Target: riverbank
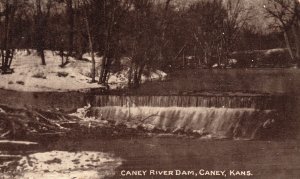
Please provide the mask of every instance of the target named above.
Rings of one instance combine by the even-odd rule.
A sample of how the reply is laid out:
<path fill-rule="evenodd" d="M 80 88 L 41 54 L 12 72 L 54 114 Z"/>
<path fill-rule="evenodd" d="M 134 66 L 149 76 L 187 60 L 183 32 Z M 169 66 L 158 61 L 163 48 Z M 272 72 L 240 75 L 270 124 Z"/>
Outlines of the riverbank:
<path fill-rule="evenodd" d="M 103 89 L 107 89 L 107 86 L 101 85 L 96 82 L 92 83 L 92 76 L 91 72 L 92 64 L 90 54 L 83 54 L 83 60 L 77 60 L 70 56 L 67 63 L 62 61 L 61 57 L 57 51 L 45 50 L 46 65 L 41 65 L 41 60 L 36 51 L 34 50 L 16 50 L 11 67 L 13 69 L 13 73 L 9 74 L 1 74 L 0 79 L 0 89 L 28 92 L 58 92 L 81 91 L 86 91 Z M 126 87 L 128 82 L 128 67 L 125 65 L 119 65 L 117 69 L 109 73 L 108 82 L 109 89 L 122 89 Z M 166 78 L 167 74 L 159 70 L 149 70 L 147 74 L 142 74 L 142 82 L 149 81 L 162 80 Z M 95 58 L 96 68 L 98 69 L 102 61 L 102 57 L 96 56 Z M 99 76 L 99 70 L 96 71 L 96 77 Z"/>

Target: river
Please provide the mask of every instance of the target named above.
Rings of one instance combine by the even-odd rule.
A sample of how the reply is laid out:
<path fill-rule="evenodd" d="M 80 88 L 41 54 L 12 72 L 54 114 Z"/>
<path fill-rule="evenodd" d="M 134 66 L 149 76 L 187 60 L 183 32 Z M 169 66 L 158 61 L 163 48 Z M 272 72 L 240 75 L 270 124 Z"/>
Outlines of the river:
<path fill-rule="evenodd" d="M 298 71 L 290 70 L 277 70 L 285 75 L 277 75 L 266 83 L 263 83 L 277 72 L 273 70 L 259 71 L 260 77 L 251 70 L 245 73 L 235 71 L 226 76 L 227 72 L 210 72 L 214 78 L 223 79 L 237 79 L 226 81 L 218 81 L 218 85 L 212 83 L 207 89 L 203 89 L 207 84 L 196 86 L 195 80 L 199 82 L 196 78 L 187 85 L 180 85 L 180 79 L 186 84 L 186 77 L 180 77 L 176 80 L 169 81 L 162 85 L 158 83 L 163 88 L 164 94 L 174 92 L 177 85 L 181 89 L 186 88 L 194 93 L 198 90 L 211 92 L 219 87 L 222 93 L 224 88 L 237 94 L 234 85 L 245 95 L 244 91 L 257 89 L 263 93 L 282 94 L 292 97 L 285 105 L 283 113 L 278 118 L 281 123 L 277 124 L 277 133 L 273 133 L 267 138 L 242 138 L 238 137 L 212 138 L 193 137 L 186 135 L 170 135 L 166 132 L 145 137 L 139 136 L 109 138 L 99 138 L 91 136 L 86 137 L 45 139 L 38 145 L 29 147 L 10 145 L 0 145 L 1 154 L 18 154 L 26 165 L 25 170 L 20 170 L 15 173 L 10 173 L 5 177 L 21 178 L 25 176 L 36 176 L 46 178 L 58 178 L 62 177 L 71 178 L 75 175 L 93 178 L 218 178 L 260 178 L 264 179 L 299 178 L 300 174 L 300 154 L 299 129 L 300 104 L 298 88 L 299 84 Z M 256 135 L 255 130 L 250 126 L 258 120 L 264 120 L 265 112 L 271 106 L 277 106 L 276 102 L 268 101 L 268 108 L 252 116 L 253 111 L 249 115 L 249 110 L 256 110 L 256 102 L 251 100 L 240 109 L 236 102 L 227 103 L 228 93 L 222 103 L 218 102 L 216 106 L 204 104 L 197 102 L 190 106 L 190 101 L 184 102 L 180 109 L 166 105 L 147 108 L 133 106 L 129 109 L 127 104 L 118 106 L 116 101 L 110 103 L 111 106 L 97 106 L 92 110 L 92 116 L 111 117 L 127 119 L 127 110 L 133 111 L 153 111 L 161 116 L 154 125 L 163 128 L 174 127 L 174 123 L 170 122 L 176 115 L 176 120 L 179 126 L 192 118 L 192 122 L 199 123 L 198 127 L 212 129 L 217 123 L 200 123 L 218 115 L 218 129 L 209 131 L 224 131 L 224 129 L 231 125 L 221 120 L 230 121 L 239 126 L 244 126 Z M 46 108 L 59 106 L 66 111 L 71 111 L 84 105 L 90 96 L 69 93 L 68 99 L 62 94 L 47 94 L 17 93 L 6 91 L 0 91 L 1 103 L 12 104 L 18 100 L 17 106 L 32 104 L 41 105 Z M 66 164 L 70 168 L 62 168 L 57 171 L 53 170 L 48 166 Z M 149 104 L 161 105 L 161 100 L 152 102 L 148 100 Z M 185 90 L 181 90 L 180 95 L 188 95 Z M 206 72 L 201 72 L 202 78 L 209 78 L 204 76 Z M 241 116 L 233 119 L 225 116 Z M 189 128 L 197 127 L 193 123 Z M 217 175 L 224 171 L 226 175 Z M 186 120 L 183 116 L 191 116 Z M 46 159 L 40 156 L 50 156 Z M 240 79 L 238 73 L 243 74 Z M 241 79 L 243 84 L 238 84 Z M 142 89 L 150 85 L 146 84 Z M 127 103 L 123 99 L 121 103 Z M 162 112 L 162 108 L 168 108 Z M 146 176 L 135 176 L 141 174 Z M 248 72 L 252 75 L 247 76 Z"/>
<path fill-rule="evenodd" d="M 141 170 L 146 171 L 146 176 L 133 176 L 137 178 L 225 178 L 224 176 L 201 176 L 199 170 L 216 171 L 226 171 L 226 178 L 245 178 L 279 179 L 284 178 L 295 179 L 300 176 L 300 144 L 297 140 L 271 141 L 215 140 L 192 139 L 185 137 L 181 138 L 161 136 L 148 138 L 142 137 L 112 139 L 108 140 L 102 139 L 70 140 L 61 139 L 50 144 L 41 145 L 30 150 L 31 153 L 50 151 L 75 151 L 79 153 L 84 151 L 95 152 L 101 152 L 109 154 L 113 154 L 114 158 L 120 158 L 122 161 L 121 165 L 106 164 L 112 168 L 106 168 L 107 171 L 114 169 L 114 173 L 110 173 L 105 177 L 112 178 L 134 178 L 131 174 L 124 177 L 126 171 L 136 171 Z M 173 175 L 169 176 L 150 175 L 150 170 L 161 171 L 174 171 Z M 252 172 L 250 176 L 229 175 L 232 170 L 237 171 L 247 171 Z M 188 176 L 184 175 L 183 171 L 195 171 L 198 175 Z M 98 168 L 100 174 L 96 178 L 100 178 L 105 171 Z M 176 170 L 181 171 L 180 175 L 176 176 Z M 47 178 L 46 175 L 42 176 Z"/>

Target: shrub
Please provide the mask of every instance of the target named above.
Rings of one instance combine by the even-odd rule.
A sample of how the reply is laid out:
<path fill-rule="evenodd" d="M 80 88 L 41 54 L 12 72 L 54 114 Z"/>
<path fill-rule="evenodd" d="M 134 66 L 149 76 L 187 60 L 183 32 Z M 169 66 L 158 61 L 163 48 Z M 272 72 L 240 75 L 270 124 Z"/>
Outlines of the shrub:
<path fill-rule="evenodd" d="M 57 76 L 60 77 L 67 77 L 69 74 L 70 73 L 64 72 L 57 72 Z"/>
<path fill-rule="evenodd" d="M 32 77 L 37 78 L 46 79 L 46 74 L 45 76 L 44 72 L 37 72 L 36 74 L 32 75 Z"/>
<path fill-rule="evenodd" d="M 22 81 L 16 81 L 17 84 L 23 85 L 26 84 Z"/>

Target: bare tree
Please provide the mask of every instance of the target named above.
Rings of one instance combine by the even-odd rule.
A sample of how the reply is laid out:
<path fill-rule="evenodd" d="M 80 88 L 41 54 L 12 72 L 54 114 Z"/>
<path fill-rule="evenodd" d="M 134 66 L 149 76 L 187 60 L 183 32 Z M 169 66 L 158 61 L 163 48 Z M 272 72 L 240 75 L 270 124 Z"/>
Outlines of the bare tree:
<path fill-rule="evenodd" d="M 103 24 L 105 30 L 104 32 L 105 36 L 104 41 L 104 50 L 103 57 L 100 68 L 99 84 L 104 84 L 106 81 L 106 76 L 108 72 L 108 66 L 110 65 L 111 59 L 111 53 L 110 55 L 111 48 L 110 50 L 112 43 L 111 45 L 112 32 L 114 27 L 116 12 L 116 5 L 117 1 L 113 0 L 111 1 L 107 0 L 103 0 L 103 4 L 104 24 L 104 26 Z"/>
<path fill-rule="evenodd" d="M 164 57 L 163 53 L 168 42 L 166 40 L 166 36 L 168 25 L 168 13 L 170 5 L 170 4 L 172 0 L 166 0 L 164 6 L 163 12 L 162 13 L 162 17 L 160 18 L 161 24 L 162 33 L 161 38 L 160 47 L 159 58 L 162 59 L 167 57 Z"/>
<path fill-rule="evenodd" d="M 203 63 L 208 66 L 209 66 L 216 62 L 218 58 L 219 50 L 222 46 L 222 41 L 224 33 L 223 30 L 223 24 L 227 17 L 227 12 L 222 3 L 222 1 L 214 0 L 212 1 L 199 1 L 191 5 L 190 9 L 188 11 L 189 20 L 189 24 L 192 30 L 191 35 L 193 36 L 194 42 L 198 48 L 201 52 L 203 57 Z"/>
<path fill-rule="evenodd" d="M 85 13 L 82 12 L 81 5 L 81 0 L 74 0 L 73 4 L 74 6 L 73 12 L 74 14 L 73 19 L 74 17 L 74 28 L 73 45 L 73 50 L 75 53 L 75 58 L 81 60 L 84 52 L 84 47 L 86 43 L 83 36 L 85 34 L 85 30 L 86 28 L 81 27 L 84 26 L 85 26 L 84 20 L 82 20 L 82 16 L 85 16 Z"/>
<path fill-rule="evenodd" d="M 45 45 L 45 40 L 46 34 L 47 22 L 50 16 L 50 12 L 52 5 L 52 0 L 47 0 L 46 5 L 45 3 L 46 9 L 44 13 L 41 6 L 45 5 L 41 3 L 41 0 L 36 0 L 35 3 L 36 8 L 35 21 L 35 39 L 37 52 L 40 57 L 41 57 L 42 65 L 46 65 L 45 54 L 44 55 Z"/>
<path fill-rule="evenodd" d="M 110 71 L 113 60 L 118 60 L 120 56 L 120 35 L 121 31 L 120 27 L 124 20 L 128 12 L 132 6 L 132 0 L 103 0 L 102 12 L 103 22 L 102 27 L 104 31 L 103 32 L 102 38 L 104 42 L 103 46 L 103 56 L 102 61 L 100 67 L 99 84 L 106 84 L 108 80 L 108 76 Z"/>
<path fill-rule="evenodd" d="M 229 55 L 234 49 L 236 46 L 242 31 L 244 28 L 253 17 L 252 11 L 253 7 L 244 5 L 242 0 L 225 0 L 224 3 L 225 8 L 227 11 L 227 16 L 224 20 L 223 22 L 222 43 L 221 54 L 226 61 L 224 62 L 227 62 Z"/>
<path fill-rule="evenodd" d="M 118 0 L 103 0 L 103 8 L 104 22 L 103 26 L 104 30 L 104 45 L 103 56 L 100 68 L 99 83 L 100 84 L 105 84 L 109 70 L 112 60 L 113 55 L 112 52 L 113 45 L 112 42 L 113 35 L 115 27 L 117 12 Z"/>
<path fill-rule="evenodd" d="M 149 0 L 134 0 L 133 3 L 133 8 L 130 14 L 128 23 L 132 24 L 129 35 L 128 42 L 126 43 L 130 44 L 128 49 L 130 57 L 132 58 L 128 75 L 128 86 L 131 88 L 136 88 L 140 86 L 141 80 L 142 75 L 146 67 L 150 68 L 150 66 L 158 64 L 152 64 L 154 60 L 159 58 L 161 50 L 160 44 L 161 40 L 160 31 L 162 26 L 159 26 L 157 19 L 157 17 L 154 12 L 153 5 L 154 7 L 153 1 Z"/>
<path fill-rule="evenodd" d="M 83 1 L 83 5 L 84 5 L 83 9 L 84 13 L 84 20 L 85 24 L 88 37 L 89 47 L 90 52 L 91 54 L 92 66 L 91 70 L 92 78 L 92 83 L 96 82 L 95 78 L 96 76 L 96 75 L 95 58 L 93 40 L 93 36 L 91 30 L 90 23 L 88 18 L 88 14 L 87 12 L 89 7 L 87 3 L 87 1 Z"/>
<path fill-rule="evenodd" d="M 74 34 L 74 13 L 73 4 L 73 0 L 66 0 L 66 10 L 68 25 L 68 51 L 67 60 L 69 55 L 70 56 L 71 56 L 73 52 L 73 48 Z"/>
<path fill-rule="evenodd" d="M 284 36 L 285 42 L 291 58 L 293 61 L 297 61 L 299 64 L 300 56 L 300 52 L 299 25 L 300 17 L 299 19 L 300 9 L 300 5 L 298 0 L 268 0 L 266 4 L 264 6 L 266 13 L 267 17 L 271 18 L 273 19 L 275 23 L 274 22 L 273 28 L 280 29 L 278 30 L 282 31 Z M 295 46 L 295 50 L 294 51 L 292 45 L 294 41 Z"/>
<path fill-rule="evenodd" d="M 2 59 L 2 63 L 1 70 L 2 68 L 2 73 L 9 73 L 11 72 L 10 68 L 13 58 L 14 48 L 12 47 L 12 43 L 14 23 L 14 19 L 17 6 L 17 3 L 19 3 L 15 0 L 14 1 L 6 0 L 4 3 L 4 8 L 5 6 L 4 12 L 1 13 L 1 17 L 3 14 L 4 18 L 4 28 L 2 44 L 1 49 Z"/>
<path fill-rule="evenodd" d="M 59 4 L 62 4 L 66 6 L 65 8 L 67 29 L 65 33 L 67 37 L 66 41 L 67 41 L 66 45 L 64 42 L 60 45 L 60 49 L 59 49 L 62 60 L 61 68 L 62 67 L 69 63 L 69 56 L 72 56 L 74 47 L 73 45 L 74 43 L 74 15 L 73 0 L 53 0 Z M 67 46 L 67 53 L 65 54 L 64 52 L 64 46 Z M 64 62 L 64 54 L 65 56 L 66 54 L 66 61 Z M 60 39 L 60 41 L 64 41 L 64 39 Z"/>

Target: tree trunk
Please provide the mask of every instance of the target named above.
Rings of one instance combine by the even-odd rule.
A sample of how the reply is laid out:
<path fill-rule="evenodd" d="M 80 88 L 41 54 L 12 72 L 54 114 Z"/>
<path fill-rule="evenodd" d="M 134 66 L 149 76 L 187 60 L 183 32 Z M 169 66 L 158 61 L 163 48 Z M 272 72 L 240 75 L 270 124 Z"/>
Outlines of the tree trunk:
<path fill-rule="evenodd" d="M 85 24 L 88 37 L 89 44 L 89 48 L 91 55 L 92 65 L 91 69 L 92 81 L 90 82 L 94 83 L 96 81 L 95 79 L 96 73 L 95 64 L 95 60 L 93 44 L 93 38 L 91 32 L 90 26 L 88 18 L 87 9 L 88 8 L 86 3 L 84 0 L 84 20 Z"/>
<path fill-rule="evenodd" d="M 105 83 L 107 78 L 106 77 L 106 76 L 108 73 L 110 66 L 111 62 L 112 58 L 111 60 L 110 43 L 110 35 L 109 35 L 106 37 L 105 44 L 106 42 L 105 46 L 107 47 L 105 47 L 102 61 L 100 71 L 99 82 L 100 84 L 104 84 Z"/>
<path fill-rule="evenodd" d="M 68 32 L 68 52 L 67 59 L 68 61 L 68 57 L 72 55 L 73 49 L 74 30 L 74 17 L 73 4 L 73 0 L 67 0 L 67 8 L 68 24 L 69 27 Z"/>
<path fill-rule="evenodd" d="M 133 77 L 134 77 L 133 80 L 133 88 L 135 88 L 135 89 L 139 87 L 141 83 L 141 78 L 145 67 L 145 63 L 141 64 L 138 65 L 137 63 L 135 66 Z"/>
<path fill-rule="evenodd" d="M 146 64 L 144 63 L 141 65 L 140 65 L 138 73 L 138 78 L 139 84 L 140 86 L 141 82 L 142 78 L 141 80 L 144 70 Z M 151 74 L 150 73 L 150 75 L 151 75 Z"/>
<path fill-rule="evenodd" d="M 164 10 L 162 19 L 162 23 L 161 27 L 162 31 L 161 41 L 159 53 L 159 58 L 161 61 L 164 57 L 163 50 L 164 52 L 165 46 L 166 37 L 167 23 L 167 17 L 169 5 L 171 1 L 172 0 L 166 0 Z"/>
<path fill-rule="evenodd" d="M 10 68 L 13 58 L 14 49 L 10 46 L 13 36 L 12 31 L 11 25 L 12 26 L 14 19 L 15 12 L 15 8 L 14 4 L 12 5 L 9 4 L 9 0 L 6 0 L 5 8 L 5 12 L 4 14 L 5 18 L 4 23 L 4 34 L 3 45 L 1 50 L 2 56 L 2 67 L 3 73 L 7 73 Z"/>
<path fill-rule="evenodd" d="M 132 77 L 133 67 L 133 63 L 131 59 L 129 70 L 128 73 L 128 88 L 132 88 Z"/>
<path fill-rule="evenodd" d="M 6 0 L 5 17 L 4 30 L 4 34 L 3 47 L 4 51 L 2 51 L 3 55 L 2 53 L 2 69 L 4 73 L 6 72 L 8 67 L 7 68 L 8 64 L 8 54 L 9 49 L 8 45 L 9 29 L 9 20 L 10 8 L 8 0 Z"/>
<path fill-rule="evenodd" d="M 293 62 L 295 59 L 295 58 L 291 47 L 288 35 L 286 31 L 282 32 L 284 33 L 284 37 L 287 48 L 290 56 Z"/>
<path fill-rule="evenodd" d="M 103 80 L 104 75 L 105 71 L 105 66 L 107 58 L 106 53 L 105 51 L 103 57 L 104 58 L 102 58 L 100 66 L 100 71 L 99 80 L 99 84 L 103 84 L 104 83 Z"/>
<path fill-rule="evenodd" d="M 293 33 L 295 40 L 296 53 L 295 55 L 297 62 L 298 63 L 299 63 L 300 57 L 300 37 L 299 32 L 300 34 L 299 29 L 300 31 L 298 24 L 295 24 L 295 26 L 294 24 L 292 28 L 293 32 Z"/>
<path fill-rule="evenodd" d="M 2 47 L 1 50 L 1 57 L 2 61 L 1 66 L 2 64 L 1 69 L 4 70 L 5 57 L 4 53 L 5 53 Z"/>
<path fill-rule="evenodd" d="M 182 64 L 184 68 L 186 64 L 185 59 L 185 52 L 183 50 L 182 59 L 183 64 Z"/>
<path fill-rule="evenodd" d="M 106 1 L 104 1 L 104 15 L 106 15 L 110 14 L 110 18 L 105 18 L 106 37 L 105 38 L 105 46 L 103 58 L 100 70 L 99 83 L 102 84 L 106 83 L 107 75 L 109 71 L 110 65 L 112 59 L 111 59 L 114 55 L 111 50 L 112 39 L 112 35 L 115 23 L 115 19 L 116 7 L 115 1 L 112 1 L 112 11 L 109 13 L 106 8 Z"/>
<path fill-rule="evenodd" d="M 109 79 L 109 75 L 108 77 L 112 63 L 112 60 L 114 59 L 107 59 L 106 64 L 105 70 L 104 79 L 103 78 L 104 83 L 107 83 Z"/>
<path fill-rule="evenodd" d="M 75 50 L 75 53 L 76 59 L 82 60 L 83 52 L 83 43 L 82 30 L 81 19 L 81 15 L 79 9 L 79 2 L 77 1 L 75 1 L 74 6 L 75 4 L 74 21 L 75 30 L 74 32 L 75 34 L 73 38 L 75 38 L 72 40 L 75 40 L 75 46 L 73 46 L 73 50 Z"/>
<path fill-rule="evenodd" d="M 41 50 L 38 52 L 40 56 L 42 61 L 42 65 L 46 65 L 45 57 L 44 50 L 43 48 L 42 50 Z"/>
<path fill-rule="evenodd" d="M 207 65 L 208 65 L 208 60 L 209 62 L 208 57 L 207 52 L 208 51 L 204 50 L 204 64 Z"/>
<path fill-rule="evenodd" d="M 10 59 L 8 66 L 8 68 L 10 68 L 12 63 L 14 53 L 14 49 L 12 49 Z"/>
<path fill-rule="evenodd" d="M 90 54 L 91 52 L 92 63 L 92 67 L 91 71 L 92 77 L 92 83 L 96 82 L 95 81 L 96 72 L 95 65 L 95 59 L 94 55 L 93 42 L 91 33 L 88 20 L 87 14 L 84 15 L 86 15 L 84 19 L 85 19 L 85 23 L 88 35 L 89 44 Z"/>
<path fill-rule="evenodd" d="M 133 72 L 133 86 L 131 86 L 135 89 L 139 87 L 138 71 L 138 67 L 136 64 Z"/>
<path fill-rule="evenodd" d="M 45 57 L 44 52 L 44 28 L 46 27 L 42 27 L 45 25 L 43 17 L 43 15 L 41 7 L 41 2 L 40 0 L 36 0 L 37 13 L 36 20 L 36 40 L 37 52 L 40 57 L 41 57 L 42 65 L 46 65 Z"/>
<path fill-rule="evenodd" d="M 108 30 L 109 32 L 108 25 L 108 20 L 106 16 L 107 14 L 106 6 L 107 1 L 105 0 L 103 2 L 103 15 L 105 19 L 105 30 L 107 34 L 106 35 L 104 43 L 105 43 L 104 46 L 104 51 L 103 56 L 100 66 L 99 82 L 97 83 L 102 84 L 105 82 L 103 80 L 105 71 L 105 67 L 107 59 L 108 53 Z"/>

